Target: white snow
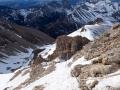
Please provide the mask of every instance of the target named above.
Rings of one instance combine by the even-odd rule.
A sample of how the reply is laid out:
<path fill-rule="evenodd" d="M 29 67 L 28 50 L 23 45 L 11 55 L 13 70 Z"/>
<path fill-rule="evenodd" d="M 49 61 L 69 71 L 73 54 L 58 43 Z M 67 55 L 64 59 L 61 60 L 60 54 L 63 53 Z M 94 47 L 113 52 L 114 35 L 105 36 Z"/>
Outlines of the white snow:
<path fill-rule="evenodd" d="M 26 53 L 20 52 L 22 53 L 16 53 L 16 55 L 14 56 L 7 56 L 6 54 L 6 57 L 8 57 L 1 60 L 5 62 L 9 64 L 1 63 L 0 64 L 0 74 L 1 72 L 0 77 L 0 90 L 2 90 L 6 88 L 7 87 L 9 87 L 8 90 L 12 90 L 18 86 L 22 83 L 29 78 L 29 73 L 23 76 L 21 75 L 23 74 L 25 70 L 23 70 L 21 74 L 19 74 L 16 78 L 11 81 L 8 81 L 15 75 L 15 71 L 14 73 L 11 73 L 11 68 L 14 69 L 18 68 L 18 67 L 22 66 L 21 69 L 25 69 L 23 68 L 27 67 L 27 65 L 31 59 L 29 59 L 31 55 L 32 58 L 31 52 L 32 53 L 33 50 L 32 49 L 28 49 L 28 52 L 30 53 Z M 56 48 L 56 44 L 52 44 L 54 45 L 45 45 L 44 47 L 40 47 L 45 49 L 41 54 L 44 56 L 42 57 L 47 57 L 47 56 L 52 54 Z M 10 68 L 8 71 L 7 68 L 10 67 Z M 17 69 L 16 73 L 18 71 Z"/>
<path fill-rule="evenodd" d="M 12 73 L 8 73 L 10 74 L 0 74 L 0 90 L 2 90 L 6 87 L 8 82 L 10 79 L 14 74 Z"/>
<path fill-rule="evenodd" d="M 22 75 L 21 73 L 17 78 L 16 78 L 13 80 L 9 82 L 8 83 L 7 87 L 10 87 L 10 90 L 12 90 L 18 86 L 22 83 L 29 78 L 30 78 L 29 75 L 29 73 L 23 76 Z M 6 86 L 6 85 L 5 84 L 5 86 Z"/>
<path fill-rule="evenodd" d="M 86 85 L 89 87 L 92 86 L 95 81 L 95 79 L 91 79 L 90 77 L 90 79 L 86 81 Z"/>
<path fill-rule="evenodd" d="M 29 73 L 23 76 L 21 75 L 25 72 L 23 72 L 16 77 L 16 78 L 11 81 L 9 80 L 15 75 L 15 71 L 14 73 L 4 74 L 0 74 L 0 90 L 4 90 L 5 88 L 9 88 L 6 90 L 12 90 L 23 82 L 29 78 Z"/>
<path fill-rule="evenodd" d="M 29 49 L 27 49 L 28 50 L 28 53 L 23 53 L 22 51 L 21 53 L 17 53 L 17 55 L 14 56 L 8 56 L 7 58 L 1 59 L 3 61 L 6 62 L 6 63 L 0 63 L 0 73 L 3 73 L 4 74 L 4 73 L 10 73 L 11 72 L 11 69 L 15 69 L 21 67 L 21 66 L 24 66 L 25 63 L 27 63 L 29 61 L 27 59 L 29 57 L 32 51 L 32 49 L 29 48 Z M 7 63 L 7 64 L 6 63 Z M 8 69 L 9 68 L 9 69 Z"/>
<path fill-rule="evenodd" d="M 73 56 L 70 60 L 66 61 L 56 62 L 55 68 L 56 67 L 54 71 L 53 71 L 49 74 L 46 75 L 42 77 L 37 79 L 37 80 L 26 86 L 23 86 L 21 90 L 31 90 L 36 86 L 38 86 L 43 85 L 44 89 L 45 90 L 80 90 L 78 83 L 79 82 L 75 79 L 77 78 L 71 77 L 70 71 L 71 73 L 71 71 L 75 66 L 79 64 L 83 65 L 92 64 L 92 61 L 95 59 L 90 60 L 86 60 L 83 55 L 83 57 L 79 58 L 75 62 Z M 16 78 L 11 81 L 8 81 L 14 76 L 15 72 L 14 73 L 4 74 L 0 74 L 0 89 L 2 90 L 7 87 L 9 87 L 8 90 L 12 90 L 29 78 L 30 78 L 29 73 L 23 76 L 21 75 L 26 71 L 22 71 L 22 73 L 16 77 Z M 97 79 L 99 80 L 98 86 L 97 84 L 96 87 L 92 90 L 104 90 L 104 87 L 107 86 L 119 87 L 120 86 L 119 82 L 120 84 L 120 71 L 117 72 L 112 74 L 107 75 L 106 78 L 101 79 Z M 89 80 L 85 83 L 89 85 L 95 80 L 93 79 L 89 79 L 91 80 L 87 79 Z M 53 60 L 56 61 L 60 61 L 58 57 L 57 60 Z M 72 64 L 70 67 L 69 64 L 72 63 Z"/>
<path fill-rule="evenodd" d="M 56 44 L 52 44 L 50 45 L 46 45 L 40 48 L 42 49 L 46 49 L 44 51 L 39 54 L 41 54 L 43 58 L 47 58 L 48 56 L 53 54 L 56 48 Z"/>
<path fill-rule="evenodd" d="M 104 16 L 108 15 L 107 16 L 111 16 L 113 12 L 114 13 L 117 9 L 118 11 L 118 3 L 112 2 L 110 1 L 112 0 L 101 0 L 96 3 L 95 4 L 93 3 L 86 2 L 85 5 L 89 7 L 89 10 L 97 12 L 97 10 L 100 14 L 100 11 Z M 103 12 L 104 13 L 102 13 L 102 12 Z M 106 18 L 107 18 L 108 17 L 106 17 Z"/>
<path fill-rule="evenodd" d="M 86 25 L 82 28 L 81 28 L 74 32 L 68 35 L 70 37 L 80 36 L 85 37 L 92 41 L 97 38 L 103 33 L 109 29 L 110 29 L 111 26 L 106 24 L 97 24 L 93 25 Z"/>
<path fill-rule="evenodd" d="M 21 89 L 24 90 L 31 90 L 34 89 L 32 88 L 36 86 L 43 85 L 45 87 L 44 90 L 79 90 L 79 86 L 77 81 L 76 78 L 72 77 L 71 76 L 70 71 L 71 73 L 71 69 L 75 66 L 79 64 L 85 65 L 87 64 L 91 64 L 91 61 L 87 61 L 83 56 L 82 58 L 80 58 L 74 62 L 73 62 L 73 58 L 69 59 L 71 60 L 66 61 L 62 61 L 58 63 L 55 65 L 56 67 L 55 71 L 54 71 L 51 73 L 37 80 L 26 87 Z M 61 60 L 57 60 L 60 58 L 56 58 L 58 59 L 54 61 L 59 61 Z M 68 65 L 71 63 L 74 63 L 70 66 Z"/>
<path fill-rule="evenodd" d="M 24 90 L 32 90 L 33 88 L 34 87 L 39 85 L 43 85 L 45 87 L 44 90 L 79 90 L 78 82 L 77 82 L 76 78 L 71 77 L 70 73 L 71 69 L 68 65 L 68 63 L 71 61 L 69 60 L 70 61 L 66 61 L 58 63 L 55 65 L 56 67 L 55 71 L 54 71 L 51 73 L 37 80 L 26 87 L 21 89 Z"/>
<path fill-rule="evenodd" d="M 71 68 L 74 68 L 75 66 L 80 64 L 81 65 L 85 65 L 92 64 L 92 60 L 88 60 L 88 62 L 84 57 L 84 56 L 80 58 L 74 62 L 71 66 Z"/>
<path fill-rule="evenodd" d="M 76 22 L 77 22 L 85 24 L 91 21 L 93 21 L 100 17 L 104 20 L 102 21 L 104 21 L 108 20 L 112 22 L 118 20 L 112 17 L 114 16 L 112 16 L 113 14 L 114 13 L 120 9 L 118 1 L 117 3 L 115 2 L 111 2 L 111 0 L 91 0 L 90 2 L 85 0 L 84 6 L 85 5 L 83 8 L 81 4 L 78 4 L 73 11 L 73 13 L 71 13 L 71 18 Z M 94 2 L 96 3 L 93 3 Z M 85 7 L 87 8 L 84 8 Z"/>
<path fill-rule="evenodd" d="M 116 88 L 120 88 L 120 70 L 112 74 L 105 76 L 107 77 L 99 81 L 98 85 L 96 85 L 96 87 L 92 90 L 105 90 L 106 85 L 107 86 L 111 86 Z"/>
<path fill-rule="evenodd" d="M 20 9 L 19 11 L 22 16 L 24 16 L 24 21 L 26 21 L 26 19 L 29 13 L 30 13 L 32 12 L 26 9 Z"/>

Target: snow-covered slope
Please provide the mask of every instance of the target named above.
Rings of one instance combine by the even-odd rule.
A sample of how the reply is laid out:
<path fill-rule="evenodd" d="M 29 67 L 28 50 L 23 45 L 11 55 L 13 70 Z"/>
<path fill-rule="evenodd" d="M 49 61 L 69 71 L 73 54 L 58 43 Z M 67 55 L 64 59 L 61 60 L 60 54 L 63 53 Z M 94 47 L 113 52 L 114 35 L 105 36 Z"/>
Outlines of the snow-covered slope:
<path fill-rule="evenodd" d="M 41 46 L 49 43 L 49 41 L 52 42 L 52 38 L 45 34 L 41 32 L 34 29 L 32 29 L 24 27 L 14 24 L 3 21 L 4 22 L 0 21 L 0 68 L 1 66 L 0 71 L 0 73 L 3 74 L 12 72 L 21 67 L 25 65 L 29 60 L 30 59 L 32 59 L 32 55 L 31 57 L 32 51 L 36 48 L 38 47 L 36 46 Z"/>
<path fill-rule="evenodd" d="M 119 90 L 120 88 L 120 83 L 119 85 L 120 81 L 120 70 L 116 72 L 108 75 L 107 74 L 106 78 L 105 78 L 101 80 L 100 81 L 98 85 L 96 85 L 96 87 L 92 90 L 102 90 L 100 89 L 105 90 L 107 89 L 108 90 L 112 89 L 115 90 L 116 87 L 116 90 Z M 110 83 L 110 81 L 111 81 L 111 82 Z"/>
<path fill-rule="evenodd" d="M 77 52 L 77 54 L 73 55 L 68 61 L 62 60 L 58 57 L 57 58 L 53 60 L 48 62 L 44 62 L 40 64 L 33 66 L 35 65 L 28 66 L 26 65 L 12 73 L 4 74 L 0 74 L 0 79 L 3 81 L 0 81 L 0 89 L 3 90 L 5 89 L 10 90 L 18 90 L 16 89 L 23 90 L 32 90 L 36 89 L 41 90 L 39 89 L 48 90 L 79 90 L 80 88 L 79 84 L 82 83 L 79 81 L 85 78 L 74 77 L 72 76 L 72 72 L 71 72 L 77 65 L 79 66 L 80 64 L 81 69 L 83 66 L 83 73 L 84 71 L 84 67 L 87 67 L 87 69 L 85 68 L 86 73 L 88 69 L 89 72 L 89 67 L 94 66 L 93 61 L 94 61 L 99 58 L 99 57 L 88 60 L 83 56 L 81 57 L 79 56 L 80 52 Z M 68 36 L 73 37 L 77 36 L 78 35 L 85 37 L 86 37 L 91 40 L 93 40 L 97 37 L 101 35 L 104 32 L 108 30 L 111 26 L 107 24 L 97 24 L 93 25 L 88 25 L 84 26 L 84 29 L 82 28 L 68 35 Z M 105 77 L 92 78 L 92 77 L 84 79 L 86 80 L 86 84 L 90 85 L 93 83 L 94 79 L 96 79 L 100 82 L 91 90 L 106 90 L 106 88 L 109 86 L 119 88 L 119 76 L 120 78 L 119 71 L 118 71 L 115 72 L 104 76 Z M 56 44 L 52 44 L 50 45 L 46 45 L 42 47 L 39 48 L 44 49 L 39 55 L 41 55 L 45 60 L 49 55 L 53 54 L 56 48 Z M 86 75 L 87 73 L 86 74 L 82 73 L 82 68 L 81 71 L 81 75 Z M 109 83 L 109 80 L 111 80 L 112 84 Z M 99 62 L 98 66 L 101 65 Z M 109 66 L 111 65 L 107 65 L 105 66 Z M 90 76 L 92 72 L 93 73 L 92 71 L 90 74 Z M 102 65 L 102 66 L 106 67 L 103 65 Z M 92 70 L 91 67 L 90 70 Z M 93 69 L 97 70 L 94 68 L 93 68 Z M 107 90 L 110 90 L 108 88 Z M 43 69 L 45 70 L 42 70 Z"/>
<path fill-rule="evenodd" d="M 87 23 L 91 21 L 93 21 L 97 18 L 95 14 L 93 13 L 95 12 L 88 11 L 84 9 L 80 8 L 82 7 L 76 7 L 78 8 L 74 8 L 76 9 L 69 14 L 71 15 L 68 15 L 71 20 L 72 18 L 75 22 L 83 24 Z"/>
<path fill-rule="evenodd" d="M 110 29 L 111 26 L 106 24 L 96 24 L 94 25 L 86 25 L 78 30 L 68 35 L 68 36 L 72 37 L 79 36 L 85 37 L 92 41 L 99 37 L 101 35 L 105 32 Z"/>
<path fill-rule="evenodd" d="M 105 22 L 106 20 L 109 21 L 113 22 L 117 20 L 116 19 L 114 15 L 112 15 L 120 10 L 120 4 L 117 2 L 113 2 L 110 0 L 96 0 L 92 1 L 88 0 L 87 1 L 83 1 L 83 3 L 81 4 L 77 4 L 79 5 L 75 6 L 74 10 L 70 13 L 69 14 L 70 19 L 71 19 L 79 25 L 79 23 L 84 24 L 89 23 L 87 22 L 93 21 L 97 18 L 102 18 Z M 119 17 L 119 15 L 116 16 Z"/>
<path fill-rule="evenodd" d="M 33 50 L 32 49 L 31 47 L 29 50 L 28 48 L 28 53 L 20 52 L 22 53 L 16 53 L 16 55 L 14 56 L 7 56 L 6 54 L 6 58 L 2 59 L 0 57 L 0 61 L 3 61 L 5 63 L 0 62 L 0 68 L 1 66 L 0 71 L 1 75 L 3 73 L 9 73 L 16 70 L 17 69 L 25 65 L 26 65 L 26 64 L 29 60 L 30 58 L 31 60 L 32 56 L 30 57 L 31 54 Z"/>
<path fill-rule="evenodd" d="M 114 87 L 119 88 L 120 74 L 116 70 L 120 69 L 118 65 L 119 65 L 119 58 L 119 33 L 119 26 L 113 27 L 113 29 L 118 28 L 118 30 L 113 30 L 113 32 L 107 34 L 103 36 L 102 40 L 99 38 L 102 34 L 110 29 L 112 24 L 111 22 L 119 22 L 119 3 L 113 3 L 109 0 L 87 0 L 83 3 L 80 3 L 69 9 L 63 8 L 62 4 L 55 3 L 51 3 L 48 5 L 38 7 L 34 7 L 27 9 L 14 10 L 10 8 L 2 7 L 0 15 L 2 17 L 6 16 L 7 19 L 12 19 L 21 24 L 24 24 L 28 26 L 34 26 L 41 29 L 45 30 L 47 29 L 51 34 L 55 33 L 59 34 L 58 30 L 64 34 L 65 34 L 66 30 L 66 25 L 69 32 L 68 26 L 70 28 L 75 25 L 78 28 L 82 26 L 83 27 L 68 35 L 71 39 L 69 42 L 69 38 L 67 39 L 68 41 L 63 41 L 64 42 L 69 44 L 63 45 L 66 48 L 70 48 L 64 54 L 64 50 L 62 52 L 57 51 L 55 53 L 57 42 L 53 44 L 45 45 L 54 40 L 52 38 L 41 32 L 14 24 L 13 25 L 7 24 L 2 24 L 2 20 L 0 23 L 0 82 L 0 90 L 59 90 L 79 90 L 81 83 L 88 85 L 88 88 L 91 84 L 93 89 L 91 90 L 105 90 L 109 90 L 109 87 Z M 32 51 L 36 47 L 43 51 L 37 55 L 33 55 Z M 88 39 L 93 42 L 88 43 L 85 46 L 81 45 L 85 38 L 81 39 L 82 37 L 86 37 Z M 110 59 L 106 56 L 110 56 L 113 60 L 117 60 L 111 64 L 104 60 Z M 69 57 L 69 53 L 72 54 L 70 59 L 64 60 L 64 56 Z M 77 39 L 72 39 L 77 36 L 82 36 L 80 41 Z M 99 81 L 94 83 L 98 85 L 92 85 L 93 83 L 94 79 L 96 79 Z M 72 72 L 75 68 L 79 68 L 76 70 L 79 72 Z M 71 47 L 74 49 L 74 53 L 71 53 Z M 92 57 L 90 60 L 84 59 L 87 57 Z M 79 43 L 80 48 L 78 51 L 77 43 Z M 60 59 L 59 54 L 60 52 L 61 58 L 63 53 L 63 59 Z M 30 60 L 38 62 L 35 64 L 30 62 L 32 61 Z M 58 57 L 55 59 L 48 59 L 53 57 Z M 43 24 L 43 28 L 38 27 Z M 88 23 L 92 25 L 84 25 Z M 76 40 L 72 43 L 71 40 Z M 115 72 L 111 74 L 107 74 L 113 72 L 111 71 Z M 101 20 L 98 23 L 97 20 Z M 100 41 L 96 42 L 96 39 Z M 98 56 L 95 59 L 93 57 Z M 110 80 L 113 83 L 109 83 Z M 116 65 L 116 61 L 118 62 Z M 105 40 L 104 36 L 106 37 Z M 90 45 L 95 44 L 92 46 Z M 99 60 L 101 61 L 94 61 Z M 61 23 L 62 20 L 62 25 Z M 65 29 L 64 27 L 65 24 Z M 63 39 L 65 38 L 60 38 Z"/>
<path fill-rule="evenodd" d="M 72 77 L 71 74 L 71 70 L 77 65 L 90 65 L 94 59 L 87 61 L 84 57 L 77 59 L 79 60 L 74 61 L 74 60 L 73 56 L 70 60 L 61 62 L 56 62 L 56 61 L 62 61 L 57 59 L 60 59 L 58 58 L 55 60 L 56 64 L 55 65 L 55 70 L 48 74 L 44 76 L 36 78 L 38 79 L 34 81 L 29 84 L 28 85 L 26 81 L 29 80 L 31 78 L 30 75 L 30 68 L 28 67 L 23 69 L 18 69 L 16 72 L 7 74 L 1 74 L 0 77 L 0 89 L 3 90 L 6 88 L 8 89 L 6 90 L 11 90 L 19 88 L 19 90 L 32 90 L 37 88 L 39 90 L 39 89 L 50 90 L 79 90 L 79 82 L 78 78 Z M 103 79 L 97 79 L 99 80 L 99 84 L 97 85 L 96 86 L 93 90 L 109 90 L 109 86 L 111 86 L 115 88 L 119 88 L 120 75 L 120 71 L 118 71 L 116 72 L 108 75 Z M 92 83 L 93 80 L 94 82 L 94 78 L 88 78 L 86 83 L 88 84 Z M 47 71 L 47 68 L 51 68 L 48 66 L 46 68 Z M 110 79 L 112 83 L 109 83 Z M 26 82 L 26 86 L 24 83 Z M 20 72 L 19 74 L 19 70 Z M 22 88 L 21 86 L 22 84 Z"/>
<path fill-rule="evenodd" d="M 75 65 L 80 64 L 87 65 L 85 64 L 89 64 L 92 62 L 87 62 L 84 58 L 83 56 L 82 58 L 80 58 L 77 62 L 73 62 L 73 58 L 70 59 L 70 60 L 57 63 L 56 61 L 60 61 L 61 60 L 56 60 L 60 58 L 58 58 L 55 60 L 56 64 L 55 65 L 55 70 L 51 72 L 51 73 L 40 78 L 39 78 L 33 82 L 26 86 L 27 85 L 21 86 L 23 87 L 19 90 L 32 90 L 37 86 L 41 86 L 45 89 L 43 90 L 79 90 L 79 87 L 77 79 L 73 77 L 71 77 L 71 73 L 70 75 L 71 70 Z M 14 78 L 13 77 L 17 74 L 15 73 L 18 72 L 20 69 L 15 72 L 13 73 L 6 74 L 0 75 L 0 79 L 2 80 L 0 83 L 0 89 L 2 90 L 6 88 L 9 90 L 12 90 L 19 86 L 21 84 L 25 82 L 25 80 L 29 79 L 30 77 L 30 73 L 24 74 L 27 70 L 30 70 L 26 68 L 27 69 L 23 69 L 21 73 L 20 73 Z M 68 65 L 71 63 L 73 63 L 71 66 Z M 15 84 L 16 82 L 20 82 L 19 83 Z M 14 79 L 12 80 L 10 79 L 13 78 Z M 50 67 L 48 66 L 47 66 L 48 68 Z M 79 60 L 79 64 L 78 62 Z M 6 77 L 7 75 L 7 79 Z"/>
<path fill-rule="evenodd" d="M 47 58 L 48 56 L 53 54 L 56 49 L 56 44 L 53 44 L 49 45 L 43 45 L 45 46 L 39 48 L 44 49 L 46 49 L 39 54 L 44 58 Z"/>

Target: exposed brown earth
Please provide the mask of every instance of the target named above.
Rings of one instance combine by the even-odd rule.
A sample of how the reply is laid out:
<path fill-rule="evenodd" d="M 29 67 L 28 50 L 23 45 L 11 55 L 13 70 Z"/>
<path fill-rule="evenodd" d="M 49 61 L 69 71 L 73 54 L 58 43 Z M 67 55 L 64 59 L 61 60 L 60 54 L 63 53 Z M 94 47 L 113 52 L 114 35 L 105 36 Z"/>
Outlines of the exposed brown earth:
<path fill-rule="evenodd" d="M 52 62 L 50 62 L 49 65 L 49 67 L 45 68 L 47 69 L 43 68 L 43 66 L 40 62 L 39 64 L 37 63 L 38 64 L 33 64 L 30 66 L 30 70 L 28 71 L 29 70 L 25 71 L 28 72 L 25 74 L 29 73 L 30 74 L 30 78 L 26 79 L 26 81 L 25 81 L 15 88 L 14 90 L 22 90 L 20 89 L 28 85 L 36 80 L 40 79 L 41 78 L 46 75 L 47 75 L 53 71 L 55 70 L 55 64 Z M 32 89 L 35 90 L 44 90 L 44 89 L 43 85 L 41 88 L 41 84 L 40 86 L 37 86 Z M 17 75 L 16 73 L 15 77 Z M 19 74 L 19 71 L 18 72 Z M 13 78 L 14 78 L 14 77 L 13 76 Z"/>
<path fill-rule="evenodd" d="M 42 55 L 40 55 L 36 57 L 33 57 L 32 61 L 31 59 L 30 65 L 35 66 L 41 64 L 41 63 L 47 61 L 40 56 Z"/>
<path fill-rule="evenodd" d="M 111 30 L 108 32 L 103 34 L 103 36 L 99 39 L 94 42 L 91 43 L 85 46 L 83 50 L 81 52 L 84 56 L 85 54 L 86 59 L 90 59 L 95 58 L 100 56 L 104 56 L 103 57 L 107 55 L 107 56 L 110 60 L 111 62 L 111 59 L 115 57 L 118 58 L 119 58 L 120 55 L 116 55 L 119 54 L 120 50 L 119 47 L 120 49 L 120 26 L 119 24 L 114 26 L 113 26 Z M 116 57 L 117 56 L 119 57 Z"/>
<path fill-rule="evenodd" d="M 103 36 L 93 42 L 91 42 L 85 46 L 84 47 L 84 48 L 75 55 L 74 54 L 74 59 L 80 58 L 81 56 L 85 56 L 85 58 L 89 60 L 95 58 L 92 63 L 94 64 L 89 65 L 81 66 L 83 65 L 78 65 L 75 67 L 74 68 L 71 72 L 72 76 L 76 77 L 79 81 L 81 90 L 92 90 L 93 87 L 94 89 L 96 83 L 94 82 L 92 86 L 90 86 L 90 87 L 86 85 L 86 82 L 89 77 L 97 78 L 100 77 L 102 78 L 105 75 L 112 73 L 120 69 L 120 24 L 117 24 L 113 26 L 110 31 L 105 33 L 105 34 L 101 35 Z M 113 87 L 114 88 L 110 87 L 109 87 L 109 89 L 104 89 L 107 90 L 118 90 L 120 89 L 116 89 Z"/>
<path fill-rule="evenodd" d="M 36 86 L 31 90 L 44 90 L 44 86 L 40 85 L 41 86 Z"/>

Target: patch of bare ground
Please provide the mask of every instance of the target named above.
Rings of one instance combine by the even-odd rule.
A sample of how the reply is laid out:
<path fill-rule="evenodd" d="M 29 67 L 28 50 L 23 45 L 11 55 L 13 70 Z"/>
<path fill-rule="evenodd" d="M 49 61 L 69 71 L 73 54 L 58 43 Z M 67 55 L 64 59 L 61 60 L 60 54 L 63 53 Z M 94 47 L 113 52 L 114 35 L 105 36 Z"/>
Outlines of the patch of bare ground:
<path fill-rule="evenodd" d="M 44 90 L 44 86 L 42 85 L 38 85 L 40 86 L 36 86 L 31 90 Z"/>
<path fill-rule="evenodd" d="M 30 71 L 30 69 L 26 68 L 23 69 L 15 71 L 15 73 L 13 77 L 8 81 L 11 81 L 15 79 L 15 78 L 21 74 L 23 75 L 21 76 L 23 76 L 29 73 Z"/>
<path fill-rule="evenodd" d="M 28 69 L 26 70 L 22 73 L 22 77 L 23 76 L 27 74 L 30 73 L 30 70 Z"/>
<path fill-rule="evenodd" d="M 98 64 L 95 64 L 91 65 L 86 65 L 84 66 L 78 65 L 75 67 L 74 68 L 71 72 L 71 75 L 75 77 L 79 80 L 80 88 L 83 90 L 90 90 L 86 88 L 88 88 L 86 84 L 87 78 L 90 77 L 98 77 L 96 78 L 100 77 L 104 77 L 103 76 L 114 72 L 118 70 L 120 68 L 118 67 L 117 69 L 117 67 L 113 65 L 108 65 Z"/>
<path fill-rule="evenodd" d="M 93 90 L 93 89 L 96 85 L 96 84 L 100 83 L 97 80 L 93 81 L 92 85 L 91 86 L 87 85 L 86 86 L 86 82 L 89 77 L 98 78 L 104 78 L 104 76 L 109 74 L 112 73 L 113 73 L 120 69 L 120 24 L 117 24 L 113 26 L 110 31 L 103 34 L 102 37 L 101 37 L 93 42 L 91 42 L 84 46 L 82 50 L 77 52 L 74 56 L 74 59 L 77 59 L 82 57 L 82 55 L 83 57 L 84 55 L 87 60 L 95 59 L 93 60 L 91 65 L 87 65 L 83 66 L 82 65 L 78 65 L 75 67 L 74 68 L 71 72 L 72 76 L 76 77 L 79 82 L 80 86 L 80 89 L 83 90 Z M 118 87 L 117 89 L 113 87 L 106 87 L 108 88 L 104 90 L 120 90 Z"/>
<path fill-rule="evenodd" d="M 10 80 L 11 81 L 17 77 L 17 76 L 21 74 L 22 71 L 20 70 L 18 70 Z"/>
<path fill-rule="evenodd" d="M 46 69 L 40 64 L 36 66 L 31 67 L 30 78 L 30 79 L 32 82 L 50 73 L 55 70 L 55 66 L 54 63 L 51 63 Z"/>
<path fill-rule="evenodd" d="M 30 78 L 26 80 L 26 81 L 22 83 L 17 87 L 13 90 L 19 90 L 24 87 L 25 87 L 36 80 L 41 78 L 46 75 L 47 75 L 53 71 L 55 70 L 55 66 L 54 63 L 52 63 L 48 66 L 50 67 L 45 68 L 47 69 L 43 68 L 42 64 L 39 64 L 35 66 L 36 65 L 33 65 L 29 68 L 31 68 L 30 74 Z M 42 88 L 38 86 L 39 87 L 37 87 L 32 90 L 43 90 L 43 88 Z M 39 89 L 40 88 L 42 89 Z"/>

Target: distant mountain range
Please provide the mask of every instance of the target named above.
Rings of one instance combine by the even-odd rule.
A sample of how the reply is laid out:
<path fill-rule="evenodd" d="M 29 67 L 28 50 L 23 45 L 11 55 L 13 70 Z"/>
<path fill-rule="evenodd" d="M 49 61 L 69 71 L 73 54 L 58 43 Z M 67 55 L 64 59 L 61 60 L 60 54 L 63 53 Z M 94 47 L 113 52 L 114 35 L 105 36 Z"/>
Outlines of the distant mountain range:
<path fill-rule="evenodd" d="M 23 26 L 32 27 L 37 29 L 55 38 L 60 35 L 67 34 L 68 34 L 81 27 L 86 24 L 92 24 L 100 22 L 105 22 L 109 23 L 120 22 L 120 3 L 118 2 L 111 2 L 111 0 L 88 0 L 84 1 L 80 0 L 64 0 L 61 2 L 60 2 L 61 0 L 54 1 L 52 0 L 48 0 L 46 1 L 47 3 L 45 4 L 35 3 L 38 2 L 40 1 L 39 0 L 28 1 L 24 0 L 26 1 L 19 1 L 20 3 L 18 4 L 15 4 L 7 3 L 12 5 L 7 5 L 7 7 L 2 5 L 1 7 L 0 5 L 0 18 L 4 18 L 5 19 Z M 14 6 L 17 7 L 17 5 L 20 5 L 20 7 L 16 9 L 17 8 L 13 8 Z M 43 0 L 42 0 L 39 2 L 46 2 Z M 14 2 L 17 3 L 19 2 Z M 21 6 L 20 4 L 21 3 Z"/>
<path fill-rule="evenodd" d="M 2 1 L 0 0 L 0 62 L 0 90 L 81 90 L 120 90 L 120 5 L 119 0 L 113 0 L 115 1 L 107 0 L 46 0 L 8 0 Z"/>

